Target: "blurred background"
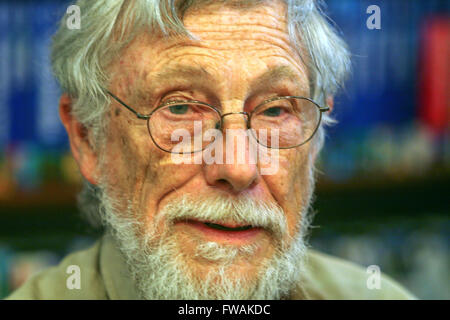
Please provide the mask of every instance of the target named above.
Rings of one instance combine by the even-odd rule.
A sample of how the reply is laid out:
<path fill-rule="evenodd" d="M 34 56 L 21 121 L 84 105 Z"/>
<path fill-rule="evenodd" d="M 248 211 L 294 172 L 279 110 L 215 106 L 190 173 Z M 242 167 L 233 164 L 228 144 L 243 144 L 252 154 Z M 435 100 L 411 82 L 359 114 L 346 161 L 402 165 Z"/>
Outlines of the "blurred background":
<path fill-rule="evenodd" d="M 325 10 L 349 45 L 353 56 L 353 73 L 342 93 L 335 98 L 335 114 L 339 123 L 328 130 L 325 147 L 319 161 L 320 174 L 314 208 L 317 213 L 310 241 L 313 247 L 367 266 L 376 265 L 422 299 L 450 299 L 449 207 L 450 179 L 450 0 L 387 0 L 383 1 L 341 0 L 327 0 Z M 66 253 L 89 246 L 99 234 L 80 219 L 74 198 L 80 187 L 80 177 L 69 151 L 66 135 L 60 122 L 58 111 L 59 88 L 52 75 L 49 63 L 49 43 L 57 23 L 71 2 L 54 0 L 18 1 L 0 1 L 0 298 L 4 297 L 34 273 L 50 265 L 57 264 Z M 371 14 L 365 11 L 371 4 L 380 7 L 381 29 L 369 29 L 366 23 Z"/>

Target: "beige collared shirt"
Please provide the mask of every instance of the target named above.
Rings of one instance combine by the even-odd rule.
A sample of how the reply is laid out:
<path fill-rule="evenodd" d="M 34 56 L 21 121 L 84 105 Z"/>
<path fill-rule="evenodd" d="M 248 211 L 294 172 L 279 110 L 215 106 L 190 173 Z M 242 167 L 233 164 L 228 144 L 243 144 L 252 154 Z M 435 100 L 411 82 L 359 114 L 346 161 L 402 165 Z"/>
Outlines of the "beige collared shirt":
<path fill-rule="evenodd" d="M 129 275 L 124 260 L 111 236 L 105 235 L 90 248 L 70 254 L 57 266 L 44 270 L 33 277 L 6 299 L 69 299 L 73 300 L 86 299 L 90 300 L 101 299 L 139 299 Z M 291 294 L 291 299 L 416 299 L 413 295 L 387 276 L 382 275 L 380 288 L 368 289 L 367 280 L 370 275 L 362 268 L 354 264 L 338 258 L 323 254 L 313 250 L 309 250 L 307 256 L 308 268 L 306 273 Z M 68 289 L 67 280 L 71 274 L 66 272 L 71 265 L 79 266 L 81 284 L 80 289 Z"/>

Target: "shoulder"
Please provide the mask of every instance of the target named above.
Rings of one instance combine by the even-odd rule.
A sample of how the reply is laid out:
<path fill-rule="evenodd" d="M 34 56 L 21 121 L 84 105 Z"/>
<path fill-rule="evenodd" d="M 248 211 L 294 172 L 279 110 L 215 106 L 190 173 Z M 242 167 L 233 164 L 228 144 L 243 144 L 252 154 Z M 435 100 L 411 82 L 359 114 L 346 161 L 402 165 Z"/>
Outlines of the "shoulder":
<path fill-rule="evenodd" d="M 16 300 L 26 300 L 33 299 L 48 300 L 53 299 L 57 300 L 66 299 L 106 299 L 106 293 L 99 270 L 99 257 L 101 241 L 99 241 L 89 249 L 75 252 L 65 257 L 59 265 L 46 269 L 32 277 L 23 285 L 9 296 L 7 299 Z M 75 288 L 69 289 L 67 283 L 76 272 L 79 272 L 80 278 L 80 289 Z"/>
<path fill-rule="evenodd" d="M 401 299 L 415 299 L 415 297 L 395 281 L 382 273 L 379 274 L 379 277 L 375 274 L 352 262 L 313 250 L 309 250 L 307 258 L 307 270 L 304 282 L 304 289 L 312 299 L 359 299 L 363 300 L 380 299 L 396 300 Z"/>

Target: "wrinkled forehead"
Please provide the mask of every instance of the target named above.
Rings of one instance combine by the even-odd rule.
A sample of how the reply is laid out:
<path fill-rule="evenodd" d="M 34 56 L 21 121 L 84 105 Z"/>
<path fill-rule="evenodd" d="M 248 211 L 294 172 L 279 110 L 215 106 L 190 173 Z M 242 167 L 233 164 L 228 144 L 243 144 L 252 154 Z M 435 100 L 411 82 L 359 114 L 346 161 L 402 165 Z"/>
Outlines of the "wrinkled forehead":
<path fill-rule="evenodd" d="M 126 83 L 132 85 L 134 91 L 138 85 L 146 86 L 160 84 L 155 79 L 161 80 L 176 74 L 189 76 L 199 79 L 211 80 L 215 78 L 228 78 L 233 77 L 238 80 L 261 84 L 263 80 L 272 80 L 275 76 L 280 75 L 293 78 L 306 92 L 309 87 L 306 67 L 298 50 L 292 44 L 289 36 L 284 1 L 263 2 L 253 6 L 238 7 L 215 3 L 205 6 L 195 6 L 188 9 L 183 16 L 184 27 L 191 33 L 192 38 L 184 36 L 164 36 L 160 34 L 140 34 L 124 53 L 120 67 L 123 75 L 129 75 L 132 79 L 127 79 Z"/>
<path fill-rule="evenodd" d="M 268 3 L 264 3 L 243 9 L 216 4 L 189 10 L 186 13 L 183 18 L 183 22 L 187 30 L 195 37 L 199 40 L 199 44 L 207 45 L 208 43 L 222 49 L 231 51 L 264 49 L 264 46 L 273 48 L 278 47 L 289 54 L 293 54 L 297 51 L 290 41 L 286 16 L 286 8 L 284 2 L 273 1 Z"/>
<path fill-rule="evenodd" d="M 277 29 L 287 33 L 287 20 L 286 18 L 287 8 L 284 1 L 260 1 L 248 6 L 230 5 L 230 2 L 224 3 L 219 2 L 202 5 L 193 6 L 183 13 L 182 18 L 185 26 L 189 27 L 196 24 L 209 25 L 213 28 L 223 27 L 224 28 L 228 27 L 232 28 L 243 27 L 247 25 L 253 26 L 257 25 L 273 29 Z"/>

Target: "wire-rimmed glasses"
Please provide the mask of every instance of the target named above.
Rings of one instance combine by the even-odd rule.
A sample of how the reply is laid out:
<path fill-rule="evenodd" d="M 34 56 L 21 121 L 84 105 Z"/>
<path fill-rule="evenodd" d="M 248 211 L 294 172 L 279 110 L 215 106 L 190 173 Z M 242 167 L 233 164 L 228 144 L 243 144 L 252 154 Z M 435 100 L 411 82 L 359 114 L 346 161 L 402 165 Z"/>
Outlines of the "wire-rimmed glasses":
<path fill-rule="evenodd" d="M 231 115 L 241 115 L 247 118 L 246 124 L 251 136 L 260 144 L 268 148 L 288 149 L 297 147 L 309 142 L 319 128 L 323 112 L 329 111 L 329 107 L 322 107 L 309 98 L 298 96 L 279 96 L 266 100 L 255 107 L 250 113 L 244 112 L 234 112 L 222 114 L 218 108 L 205 102 L 193 100 L 170 100 L 160 105 L 148 114 L 141 114 L 132 108 L 112 93 L 106 90 L 107 93 L 119 103 L 133 113 L 139 119 L 146 120 L 149 134 L 152 140 L 157 147 L 165 152 L 181 154 L 187 154 L 202 151 L 215 141 L 217 134 L 223 131 L 223 117 Z"/>

